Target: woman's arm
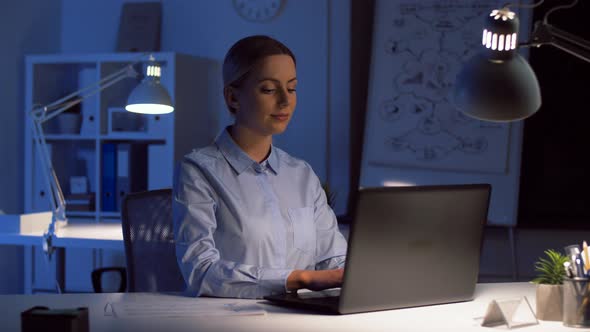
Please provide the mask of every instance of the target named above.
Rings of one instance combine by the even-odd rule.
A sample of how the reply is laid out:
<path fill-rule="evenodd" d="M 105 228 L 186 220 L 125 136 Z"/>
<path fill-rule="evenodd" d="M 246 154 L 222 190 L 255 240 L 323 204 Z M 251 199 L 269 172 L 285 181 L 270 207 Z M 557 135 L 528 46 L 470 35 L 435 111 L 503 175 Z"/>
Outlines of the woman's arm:
<path fill-rule="evenodd" d="M 335 214 L 327 202 L 327 198 L 319 180 L 314 173 L 314 181 L 309 189 L 314 198 L 314 222 L 316 229 L 317 242 L 316 243 L 316 261 L 315 270 L 294 270 L 289 276 L 286 283 L 287 289 L 291 291 L 303 288 L 314 290 L 320 290 L 342 286 L 344 268 L 347 246 L 345 238 L 339 231 Z"/>
<path fill-rule="evenodd" d="M 187 284 L 189 293 L 199 296 L 206 295 L 221 297 L 258 298 L 275 293 L 285 293 L 287 278 L 291 273 L 292 269 L 271 269 L 224 260 L 216 246 L 213 235 L 217 227 L 215 212 L 218 199 L 215 192 L 206 179 L 199 167 L 189 160 L 185 160 L 181 163 L 174 182 L 173 215 L 177 257 L 181 271 Z"/>
<path fill-rule="evenodd" d="M 343 273 L 343 269 L 333 269 L 331 270 L 321 270 L 317 271 L 311 270 L 294 270 L 289 276 L 287 280 L 287 289 L 291 291 L 303 288 L 314 290 L 321 290 L 331 288 L 339 287 L 342 285 Z"/>
<path fill-rule="evenodd" d="M 347 244 L 346 240 L 339 230 L 338 226 L 337 219 L 332 209 L 328 204 L 325 192 L 322 187 L 319 179 L 315 175 L 311 190 L 314 196 L 314 222 L 316 229 L 317 240 L 316 251 L 316 270 L 321 270 L 342 269 L 345 263 L 347 248 Z"/>

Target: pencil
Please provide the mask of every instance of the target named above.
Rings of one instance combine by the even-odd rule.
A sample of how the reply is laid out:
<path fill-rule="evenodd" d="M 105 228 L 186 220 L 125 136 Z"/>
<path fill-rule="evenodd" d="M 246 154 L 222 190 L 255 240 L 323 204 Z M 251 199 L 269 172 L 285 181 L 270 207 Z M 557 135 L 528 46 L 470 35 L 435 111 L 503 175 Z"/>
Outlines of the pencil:
<path fill-rule="evenodd" d="M 590 270 L 590 262 L 588 250 L 588 246 L 586 241 L 583 241 L 583 245 L 584 261 L 585 270 L 587 271 Z"/>

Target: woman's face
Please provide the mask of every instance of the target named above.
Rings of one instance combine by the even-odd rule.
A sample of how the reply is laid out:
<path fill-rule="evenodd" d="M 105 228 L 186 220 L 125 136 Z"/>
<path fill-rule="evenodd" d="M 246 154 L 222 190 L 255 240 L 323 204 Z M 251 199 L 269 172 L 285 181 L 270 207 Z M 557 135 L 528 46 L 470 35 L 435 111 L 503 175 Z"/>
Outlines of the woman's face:
<path fill-rule="evenodd" d="M 292 58 L 287 55 L 273 55 L 265 58 L 251 71 L 244 82 L 235 92 L 237 104 L 235 115 L 236 124 L 247 128 L 259 135 L 266 136 L 277 134 L 284 132 L 290 120 L 296 105 L 296 88 L 297 82 L 295 65 Z"/>

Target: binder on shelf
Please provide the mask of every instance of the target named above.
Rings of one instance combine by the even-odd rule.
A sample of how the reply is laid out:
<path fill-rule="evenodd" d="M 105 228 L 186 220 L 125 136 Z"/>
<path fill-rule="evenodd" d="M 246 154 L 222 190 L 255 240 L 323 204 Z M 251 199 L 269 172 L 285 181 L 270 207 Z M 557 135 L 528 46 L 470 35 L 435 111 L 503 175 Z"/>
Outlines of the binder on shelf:
<path fill-rule="evenodd" d="M 117 209 L 120 211 L 122 207 L 122 201 L 125 196 L 130 192 L 130 187 L 129 174 L 130 156 L 131 144 L 123 143 L 117 145 L 117 180 L 116 184 L 117 202 Z"/>
<path fill-rule="evenodd" d="M 101 198 L 101 211 L 116 211 L 116 196 L 115 194 L 117 177 L 116 170 L 117 165 L 116 156 L 117 158 L 116 149 L 116 144 L 112 143 L 104 143 L 102 146 L 102 165 L 101 187 L 102 191 Z"/>
<path fill-rule="evenodd" d="M 117 175 L 116 179 L 117 206 L 117 210 L 120 211 L 122 207 L 122 201 L 127 194 L 147 190 L 147 165 L 148 161 L 147 154 L 148 149 L 146 144 L 137 144 L 121 143 L 117 145 Z"/>
<path fill-rule="evenodd" d="M 33 150 L 33 159 L 35 172 L 33 180 L 33 190 L 32 211 L 43 211 L 52 210 L 52 208 L 48 196 L 50 192 L 46 182 L 45 174 L 42 168 L 41 155 L 36 151 L 37 147 L 34 143 Z M 53 147 L 51 143 L 46 143 L 46 147 L 50 160 L 52 157 Z"/>
<path fill-rule="evenodd" d="M 89 136 L 96 134 L 97 128 L 97 118 L 96 114 L 97 112 L 96 108 L 98 99 L 98 94 L 84 98 L 80 103 L 82 119 L 81 122 L 80 135 Z M 94 65 L 93 67 L 87 67 L 81 68 L 78 74 L 78 78 L 79 86 L 88 86 L 97 80 L 97 69 Z"/>

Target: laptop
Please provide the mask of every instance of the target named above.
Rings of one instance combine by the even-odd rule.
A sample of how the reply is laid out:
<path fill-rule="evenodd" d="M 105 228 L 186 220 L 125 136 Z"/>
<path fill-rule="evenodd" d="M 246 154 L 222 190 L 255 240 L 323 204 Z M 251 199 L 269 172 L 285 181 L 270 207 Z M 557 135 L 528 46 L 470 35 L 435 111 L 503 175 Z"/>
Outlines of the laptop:
<path fill-rule="evenodd" d="M 302 292 L 272 295 L 264 297 L 273 304 L 296 307 L 338 314 L 346 314 L 457 302 L 472 300 L 478 275 L 483 229 L 487 219 L 491 187 L 489 184 L 364 188 L 359 190 L 357 209 L 351 226 L 342 287 L 318 292 Z"/>

